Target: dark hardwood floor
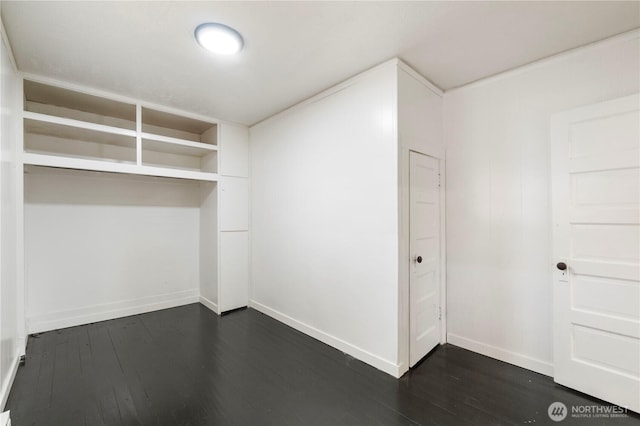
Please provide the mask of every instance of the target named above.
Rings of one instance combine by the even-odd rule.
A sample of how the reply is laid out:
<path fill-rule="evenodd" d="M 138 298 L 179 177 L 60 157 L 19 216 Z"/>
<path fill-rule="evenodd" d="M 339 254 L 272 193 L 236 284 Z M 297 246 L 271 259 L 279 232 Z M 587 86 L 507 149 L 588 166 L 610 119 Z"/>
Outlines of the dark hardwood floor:
<path fill-rule="evenodd" d="M 39 334 L 29 338 L 26 365 L 19 368 L 7 405 L 11 412 L 13 426 L 42 425 L 279 425 L 467 425 L 566 424 L 582 425 L 619 424 L 640 425 L 640 417 L 578 419 L 570 417 L 559 423 L 550 421 L 547 410 L 551 402 L 560 401 L 567 406 L 598 405 L 602 402 L 554 384 L 551 378 L 449 345 L 438 348 L 416 368 L 397 380 L 251 309 L 241 310 L 220 318 L 199 304 Z"/>

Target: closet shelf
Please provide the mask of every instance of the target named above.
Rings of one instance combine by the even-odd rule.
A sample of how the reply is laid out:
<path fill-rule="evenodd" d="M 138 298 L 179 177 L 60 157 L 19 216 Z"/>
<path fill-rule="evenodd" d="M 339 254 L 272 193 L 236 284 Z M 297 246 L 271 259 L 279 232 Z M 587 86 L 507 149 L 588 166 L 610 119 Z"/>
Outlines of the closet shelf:
<path fill-rule="evenodd" d="M 24 139 L 23 164 L 63 168 L 166 177 L 207 181 L 217 181 L 218 148 L 217 143 L 218 123 L 162 110 L 136 103 L 125 103 L 68 89 L 26 80 L 24 86 L 25 106 L 23 113 Z"/>
<path fill-rule="evenodd" d="M 23 111 L 23 116 L 25 120 L 25 132 L 30 132 L 38 134 L 45 134 L 57 137 L 77 139 L 74 133 L 74 129 L 82 129 L 123 136 L 136 137 L 137 135 L 136 131 L 110 126 L 61 117 L 27 111 Z"/>
<path fill-rule="evenodd" d="M 23 163 L 26 165 L 31 165 L 82 170 L 98 171 L 139 175 L 154 176 L 214 182 L 218 180 L 218 175 L 214 173 L 149 166 L 96 160 L 31 153 L 23 153 Z"/>
<path fill-rule="evenodd" d="M 218 150 L 218 146 L 205 143 L 186 140 L 167 136 L 159 135 L 144 132 L 140 135 L 143 141 L 143 148 L 154 151 L 179 154 L 192 155 L 205 155 Z"/>

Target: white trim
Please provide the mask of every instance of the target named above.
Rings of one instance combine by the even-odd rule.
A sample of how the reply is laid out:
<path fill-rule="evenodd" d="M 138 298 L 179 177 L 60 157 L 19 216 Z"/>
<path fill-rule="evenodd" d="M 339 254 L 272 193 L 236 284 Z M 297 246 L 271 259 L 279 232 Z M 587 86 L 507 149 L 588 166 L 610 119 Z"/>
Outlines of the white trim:
<path fill-rule="evenodd" d="M 451 333 L 447 333 L 447 339 L 450 344 L 496 359 L 520 367 L 548 376 L 553 376 L 553 363 L 541 360 L 522 354 L 464 337 Z"/>
<path fill-rule="evenodd" d="M 451 93 L 459 90 L 479 87 L 488 84 L 507 78 L 521 74 L 546 65 L 560 61 L 575 55 L 581 54 L 589 49 L 604 47 L 610 44 L 614 44 L 623 41 L 640 38 L 640 29 L 636 29 L 601 40 L 568 50 L 511 69 L 458 86 L 445 90 L 445 94 Z"/>
<path fill-rule="evenodd" d="M 251 129 L 247 128 L 248 149 L 247 156 L 248 168 L 247 166 L 248 191 L 247 195 L 248 199 L 248 255 L 247 263 L 248 271 L 248 306 L 250 306 L 253 294 L 253 240 L 251 231 L 253 228 L 253 210 L 252 206 L 253 196 L 253 182 L 252 173 L 253 155 L 251 147 Z"/>
<path fill-rule="evenodd" d="M 13 69 L 16 74 L 19 74 L 19 72 L 11 44 L 7 33 L 5 27 L 1 18 L 0 19 L 0 34 L 3 41 L 7 49 L 12 66 Z"/>
<path fill-rule="evenodd" d="M 306 324 L 278 311 L 264 305 L 250 298 L 249 306 L 301 332 L 322 342 L 354 357 L 380 370 L 397 378 L 401 377 L 401 365 L 397 365 L 365 350 L 334 336 Z"/>
<path fill-rule="evenodd" d="M 102 321 L 160 310 L 199 302 L 198 290 L 194 289 L 143 298 L 90 306 L 77 309 L 56 312 L 27 318 L 28 334 L 87 324 L 94 322 Z"/>
<path fill-rule="evenodd" d="M 142 108 L 140 103 L 137 103 L 136 106 L 136 163 L 138 166 L 142 166 Z"/>
<path fill-rule="evenodd" d="M 447 344 L 447 269 L 446 226 L 446 158 L 439 158 L 440 188 L 439 187 L 440 204 L 440 231 L 441 235 L 440 244 L 440 255 L 441 259 L 440 270 L 440 307 L 441 321 L 440 325 L 441 329 L 440 344 Z"/>
<path fill-rule="evenodd" d="M 201 304 L 212 311 L 218 315 L 220 314 L 219 309 L 217 304 L 209 299 L 201 295 L 199 297 L 199 303 Z"/>
<path fill-rule="evenodd" d="M 0 392 L 0 411 L 4 410 L 12 386 L 19 366 L 19 355 L 16 354 L 13 359 L 13 362 L 10 369 L 9 374 L 5 382 L 0 384 L 1 385 Z"/>
<path fill-rule="evenodd" d="M 15 193 L 16 213 L 17 217 L 16 222 L 17 233 L 16 244 L 16 274 L 17 300 L 18 340 L 20 347 L 20 355 L 25 355 L 28 337 L 26 321 L 27 301 L 27 285 L 25 281 L 25 255 L 24 232 L 24 165 L 22 161 L 24 153 L 24 130 L 23 119 L 19 119 L 16 125 L 15 156 Z M 18 93 L 20 94 L 19 111 L 24 111 L 23 98 L 23 79 L 18 77 Z"/>
<path fill-rule="evenodd" d="M 8 411 L 0 413 L 0 426 L 11 426 L 10 411 Z"/>

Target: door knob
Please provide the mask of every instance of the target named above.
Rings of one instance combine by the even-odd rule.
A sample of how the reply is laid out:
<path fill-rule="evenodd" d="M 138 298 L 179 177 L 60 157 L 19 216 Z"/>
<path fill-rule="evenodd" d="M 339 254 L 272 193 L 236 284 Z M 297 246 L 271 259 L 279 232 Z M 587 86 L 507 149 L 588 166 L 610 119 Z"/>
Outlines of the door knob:
<path fill-rule="evenodd" d="M 556 265 L 559 270 L 563 271 L 567 269 L 567 267 L 566 263 L 562 262 L 560 262 Z"/>
<path fill-rule="evenodd" d="M 416 260 L 416 262 L 420 264 L 421 262 L 422 264 L 422 256 L 417 256 L 415 260 Z"/>

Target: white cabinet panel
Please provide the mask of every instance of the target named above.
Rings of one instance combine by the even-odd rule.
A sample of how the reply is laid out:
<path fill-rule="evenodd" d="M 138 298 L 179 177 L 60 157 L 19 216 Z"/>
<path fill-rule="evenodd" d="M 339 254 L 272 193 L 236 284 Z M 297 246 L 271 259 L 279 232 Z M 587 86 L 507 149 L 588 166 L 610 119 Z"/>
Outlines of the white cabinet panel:
<path fill-rule="evenodd" d="M 249 196 L 248 189 L 248 179 L 235 177 L 221 176 L 219 181 L 220 189 L 220 231 L 244 231 L 248 230 L 248 200 Z"/>
<path fill-rule="evenodd" d="M 219 183 L 202 182 L 200 185 L 200 239 L 199 243 L 200 265 L 200 297 L 202 301 L 204 298 L 205 305 L 217 312 L 218 294 L 218 263 L 214 260 L 218 258 L 218 202 L 219 194 L 218 187 Z"/>
<path fill-rule="evenodd" d="M 249 177 L 248 152 L 248 144 L 249 136 L 247 127 L 242 127 L 230 125 L 221 125 L 221 135 L 219 143 L 220 147 L 219 174 L 230 176 Z"/>
<path fill-rule="evenodd" d="M 223 312 L 234 309 L 247 306 L 249 297 L 248 244 L 248 232 L 220 232 L 220 279 L 219 296 L 220 312 Z"/>
<path fill-rule="evenodd" d="M 218 183 L 219 245 L 219 255 L 218 296 L 217 301 L 220 313 L 247 306 L 249 297 L 249 264 L 248 241 L 249 217 L 249 200 L 248 129 L 244 127 L 225 124 L 220 127 L 220 131 L 218 144 L 220 149 L 218 167 L 220 175 Z"/>

